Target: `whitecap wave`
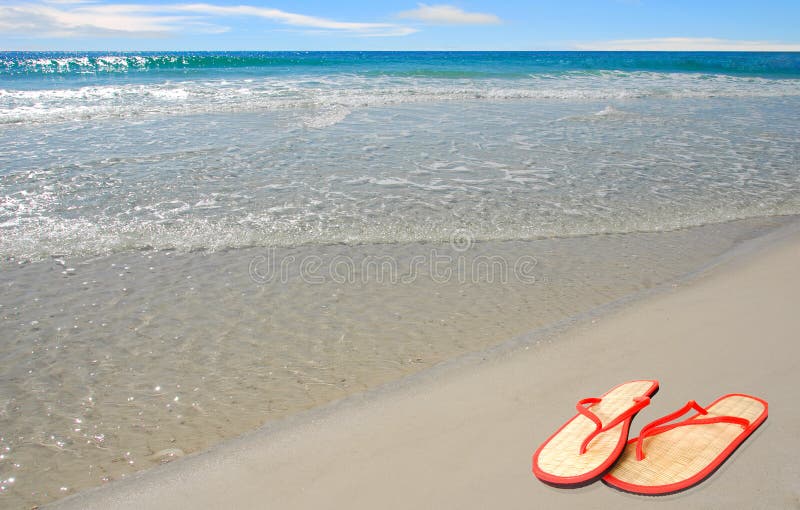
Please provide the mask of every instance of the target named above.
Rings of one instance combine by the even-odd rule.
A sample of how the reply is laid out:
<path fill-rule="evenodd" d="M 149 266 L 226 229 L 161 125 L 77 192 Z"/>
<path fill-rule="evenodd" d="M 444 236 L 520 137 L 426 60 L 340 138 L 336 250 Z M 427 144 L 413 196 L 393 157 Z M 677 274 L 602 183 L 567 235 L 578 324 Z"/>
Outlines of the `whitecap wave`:
<path fill-rule="evenodd" d="M 745 78 L 732 76 L 642 72 L 626 73 L 608 71 L 590 74 L 568 73 L 557 75 L 534 75 L 528 79 L 462 79 L 444 80 L 409 77 L 367 77 L 356 75 L 332 76 L 324 80 L 308 77 L 194 81 L 115 85 L 97 85 L 74 88 L 26 90 L 0 89 L 0 124 L 37 123 L 117 117 L 158 116 L 197 113 L 261 111 L 293 109 L 311 109 L 306 124 L 311 127 L 324 127 L 338 123 L 354 108 L 443 101 L 502 101 L 525 100 L 564 101 L 609 101 L 651 98 L 678 99 L 769 97 L 800 96 L 800 80 L 786 79 Z"/>

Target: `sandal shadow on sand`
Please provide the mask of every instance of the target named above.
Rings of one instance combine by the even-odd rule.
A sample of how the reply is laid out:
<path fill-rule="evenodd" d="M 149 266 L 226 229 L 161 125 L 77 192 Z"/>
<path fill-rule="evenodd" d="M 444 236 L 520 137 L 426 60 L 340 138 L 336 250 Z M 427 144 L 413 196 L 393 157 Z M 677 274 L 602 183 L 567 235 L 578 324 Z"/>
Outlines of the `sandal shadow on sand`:
<path fill-rule="evenodd" d="M 649 495 L 662 495 L 682 491 L 700 483 L 716 471 L 744 440 L 766 420 L 768 413 L 768 404 L 764 400 L 744 394 L 730 394 L 721 397 L 704 409 L 692 400 L 682 408 L 643 427 L 638 438 L 630 440 L 617 462 L 603 478 L 603 483 L 627 492 Z M 669 423 L 694 410 L 698 413 L 680 422 Z"/>
<path fill-rule="evenodd" d="M 538 448 L 533 456 L 533 474 L 547 484 L 563 487 L 575 487 L 590 483 L 601 477 L 614 463 L 625 448 L 631 421 L 638 412 L 649 404 L 650 398 L 658 391 L 658 382 L 654 380 L 639 380 L 623 383 L 613 388 L 599 398 L 589 398 L 579 401 L 576 407 L 578 413 L 561 427 Z"/>

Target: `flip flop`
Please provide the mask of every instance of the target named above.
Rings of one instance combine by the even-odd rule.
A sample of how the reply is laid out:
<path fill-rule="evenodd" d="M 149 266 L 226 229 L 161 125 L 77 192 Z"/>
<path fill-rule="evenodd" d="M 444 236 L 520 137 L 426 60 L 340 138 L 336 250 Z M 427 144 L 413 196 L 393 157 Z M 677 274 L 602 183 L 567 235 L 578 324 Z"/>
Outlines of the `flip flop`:
<path fill-rule="evenodd" d="M 627 492 L 650 495 L 661 495 L 682 491 L 699 483 L 712 474 L 735 450 L 744 440 L 766 420 L 768 413 L 768 404 L 764 400 L 744 394 L 730 394 L 721 397 L 704 409 L 692 400 L 682 408 L 643 427 L 638 438 L 630 440 L 619 460 L 603 478 L 604 483 Z M 669 423 L 692 410 L 698 413 L 681 422 Z"/>
<path fill-rule="evenodd" d="M 637 380 L 618 385 L 599 398 L 586 398 L 575 404 L 578 413 L 561 427 L 537 449 L 533 456 L 533 472 L 537 478 L 550 485 L 572 487 L 590 483 L 599 478 L 616 461 L 626 444 L 630 424 L 635 414 L 648 405 L 651 397 L 658 391 L 658 382 L 654 380 Z"/>

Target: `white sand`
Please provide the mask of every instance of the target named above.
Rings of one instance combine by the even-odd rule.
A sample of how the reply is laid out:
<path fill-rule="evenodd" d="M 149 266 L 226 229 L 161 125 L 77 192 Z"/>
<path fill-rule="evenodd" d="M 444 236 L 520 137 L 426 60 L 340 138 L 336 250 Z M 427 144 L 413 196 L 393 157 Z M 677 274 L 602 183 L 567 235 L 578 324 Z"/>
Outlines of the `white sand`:
<path fill-rule="evenodd" d="M 794 392 L 800 381 L 800 236 L 795 228 L 765 248 L 762 243 L 692 281 L 581 324 L 529 348 L 522 347 L 491 356 L 486 362 L 477 357 L 412 378 L 404 383 L 301 416 L 129 479 L 76 495 L 60 502 L 62 508 L 278 508 L 282 509 L 489 508 L 640 508 L 646 504 L 666 508 L 800 508 L 800 449 L 797 442 L 800 431 L 800 400 Z M 770 418 L 712 477 L 694 489 L 672 496 L 649 498 L 621 493 L 598 483 L 576 490 L 556 490 L 537 481 L 530 472 L 531 455 L 536 446 L 572 414 L 576 400 L 602 393 L 615 384 L 632 378 L 657 378 L 662 390 L 633 423 L 632 435 L 644 424 L 694 399 L 702 404 L 730 391 L 750 393 L 770 401 Z"/>

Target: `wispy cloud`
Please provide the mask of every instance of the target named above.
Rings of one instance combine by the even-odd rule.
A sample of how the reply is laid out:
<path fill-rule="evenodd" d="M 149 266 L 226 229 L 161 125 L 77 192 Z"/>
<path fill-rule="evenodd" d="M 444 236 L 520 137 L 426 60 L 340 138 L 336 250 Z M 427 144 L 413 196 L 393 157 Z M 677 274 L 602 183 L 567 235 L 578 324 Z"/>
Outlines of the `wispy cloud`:
<path fill-rule="evenodd" d="M 24 3 L 14 5 L 0 6 L 0 34 L 13 34 L 34 37 L 64 37 L 83 36 L 106 37 L 113 36 L 162 37 L 186 27 L 192 20 L 185 17 L 152 12 L 153 7 L 130 5 L 60 4 L 59 6 L 43 3 Z"/>
<path fill-rule="evenodd" d="M 160 5 L 144 4 L 108 4 L 86 0 L 44 0 L 37 2 L 20 2 L 0 7 L 0 34 L 36 37 L 163 37 L 184 33 L 220 33 L 228 31 L 229 27 L 219 24 L 225 17 L 251 17 L 300 29 L 367 37 L 402 36 L 414 33 L 416 29 L 392 23 L 369 23 L 334 20 L 269 8 L 245 5 L 227 6 L 204 3 L 184 3 Z"/>
<path fill-rule="evenodd" d="M 432 24 L 475 25 L 480 25 L 497 24 L 501 23 L 501 19 L 494 14 L 474 12 L 467 12 L 457 7 L 450 5 L 434 5 L 418 4 L 418 8 L 413 10 L 405 11 L 398 14 L 399 18 L 416 20 Z"/>
<path fill-rule="evenodd" d="M 256 17 L 288 25 L 319 30 L 338 31 L 350 32 L 366 36 L 396 36 L 407 35 L 418 31 L 409 27 L 405 27 L 387 23 L 372 23 L 337 21 L 306 15 L 288 12 L 277 9 L 243 5 L 235 6 L 221 6 L 204 3 L 195 4 L 184 4 L 172 6 L 176 11 L 203 15 L 224 16 L 247 16 Z"/>
<path fill-rule="evenodd" d="M 79 4 L 87 4 L 96 3 L 100 0 L 42 0 L 43 3 L 48 4 L 56 4 L 61 5 L 68 4 L 66 5 Z"/>
<path fill-rule="evenodd" d="M 713 38 L 695 38 L 674 37 L 670 38 L 628 39 L 575 43 L 572 49 L 581 50 L 626 51 L 800 51 L 800 43 L 785 43 L 770 41 L 733 40 Z"/>

